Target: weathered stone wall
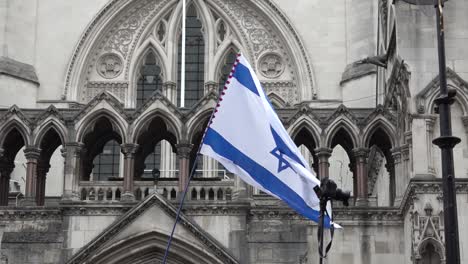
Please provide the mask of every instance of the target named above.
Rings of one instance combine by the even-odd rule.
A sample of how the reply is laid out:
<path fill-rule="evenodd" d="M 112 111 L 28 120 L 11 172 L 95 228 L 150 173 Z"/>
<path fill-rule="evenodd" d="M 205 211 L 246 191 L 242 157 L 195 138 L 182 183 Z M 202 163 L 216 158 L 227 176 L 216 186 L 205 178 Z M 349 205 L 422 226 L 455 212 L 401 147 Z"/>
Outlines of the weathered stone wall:
<path fill-rule="evenodd" d="M 61 261 L 64 238 L 64 228 L 62 224 L 62 218 L 59 210 L 32 210 L 25 208 L 17 208 L 10 210 L 2 210 L 0 214 L 0 235 L 2 232 L 0 247 L 1 256 L 5 256 L 8 260 L 7 264 L 31 264 L 42 263 L 47 264 L 60 263 Z"/>

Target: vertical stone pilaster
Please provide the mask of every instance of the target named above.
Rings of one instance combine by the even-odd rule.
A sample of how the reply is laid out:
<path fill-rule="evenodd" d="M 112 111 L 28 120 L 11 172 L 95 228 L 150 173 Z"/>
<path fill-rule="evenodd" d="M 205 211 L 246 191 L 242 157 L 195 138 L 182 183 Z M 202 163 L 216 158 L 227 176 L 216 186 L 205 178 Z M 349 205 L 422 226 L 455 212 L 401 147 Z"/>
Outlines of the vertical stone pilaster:
<path fill-rule="evenodd" d="M 395 148 L 391 150 L 393 158 L 395 179 L 395 199 L 394 204 L 398 205 L 399 204 L 401 203 L 405 189 L 406 189 L 402 182 L 403 173 L 402 158 L 401 149 L 399 148 Z"/>
<path fill-rule="evenodd" d="M 329 166 L 330 166 L 329 162 L 329 158 L 331 155 L 333 150 L 329 148 L 317 148 L 315 151 L 318 158 L 318 171 L 319 179 L 322 179 L 326 177 L 329 177 Z"/>
<path fill-rule="evenodd" d="M 389 175 L 389 205 L 391 206 L 395 205 L 396 188 L 395 169 L 395 164 L 393 160 L 394 159 L 390 160 L 387 159 L 385 167 Z"/>
<path fill-rule="evenodd" d="M 21 205 L 32 206 L 36 206 L 36 199 L 35 194 L 36 196 L 37 174 L 37 166 L 40 155 L 40 149 L 32 147 L 27 147 L 24 151 L 26 159 L 27 159 L 26 178 L 25 198 Z"/>
<path fill-rule="evenodd" d="M 425 118 L 426 128 L 426 139 L 427 153 L 427 157 L 428 165 L 427 163 L 428 170 L 427 170 L 429 175 L 435 175 L 434 160 L 433 155 L 433 150 L 432 145 L 433 147 L 432 141 L 434 137 L 434 126 L 436 119 L 436 117 Z"/>
<path fill-rule="evenodd" d="M 190 163 L 190 153 L 193 147 L 193 144 L 189 143 L 181 143 L 176 145 L 177 149 L 177 156 L 179 160 L 179 186 L 178 184 L 179 193 L 183 193 L 189 177 L 190 169 L 189 167 Z"/>
<path fill-rule="evenodd" d="M 135 199 L 134 194 L 134 166 L 135 154 L 138 148 L 138 144 L 127 143 L 121 145 L 121 151 L 124 155 L 124 172 L 123 189 L 123 193 L 121 199 L 123 201 L 132 201 Z"/>
<path fill-rule="evenodd" d="M 357 184 L 357 192 L 356 205 L 363 206 L 368 204 L 368 174 L 367 161 L 369 150 L 365 148 L 358 148 L 353 150 L 353 152 L 356 164 Z"/>
<path fill-rule="evenodd" d="M 163 94 L 175 105 L 177 105 L 177 96 L 176 83 L 171 81 L 168 81 L 163 83 Z"/>
<path fill-rule="evenodd" d="M 62 200 L 79 200 L 80 196 L 79 189 L 79 183 L 81 179 L 81 173 L 82 155 L 85 150 L 83 143 L 78 142 L 66 143 L 62 152 L 62 156 L 64 156 L 64 190 Z"/>

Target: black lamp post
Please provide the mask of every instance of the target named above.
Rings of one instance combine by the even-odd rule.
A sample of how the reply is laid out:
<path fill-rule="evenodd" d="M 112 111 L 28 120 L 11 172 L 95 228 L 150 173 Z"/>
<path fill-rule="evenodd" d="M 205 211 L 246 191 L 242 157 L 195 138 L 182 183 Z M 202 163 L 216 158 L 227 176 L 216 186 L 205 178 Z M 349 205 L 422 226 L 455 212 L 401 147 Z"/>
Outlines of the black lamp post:
<path fill-rule="evenodd" d="M 154 184 L 154 191 L 156 194 L 157 190 L 157 183 L 160 177 L 160 170 L 156 168 L 155 167 L 152 171 L 152 173 Z"/>
<path fill-rule="evenodd" d="M 453 151 L 454 146 L 461 141 L 459 138 L 452 136 L 451 121 L 451 116 L 450 105 L 454 102 L 454 98 L 456 94 L 455 90 L 447 89 L 445 49 L 444 36 L 443 0 L 435 0 L 437 28 L 439 68 L 440 86 L 440 95 L 435 101 L 439 115 L 440 123 L 440 136 L 432 141 L 441 149 L 442 167 L 443 189 L 444 221 L 445 244 L 446 258 L 446 263 L 455 264 L 460 264 L 460 259 L 458 226 L 455 181 Z"/>

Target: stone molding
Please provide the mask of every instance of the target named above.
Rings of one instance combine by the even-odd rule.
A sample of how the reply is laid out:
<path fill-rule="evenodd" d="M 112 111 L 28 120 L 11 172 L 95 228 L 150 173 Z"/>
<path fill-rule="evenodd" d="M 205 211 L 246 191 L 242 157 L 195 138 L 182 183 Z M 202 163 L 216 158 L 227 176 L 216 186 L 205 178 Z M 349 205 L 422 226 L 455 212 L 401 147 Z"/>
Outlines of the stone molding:
<path fill-rule="evenodd" d="M 1 56 L 0 59 L 0 75 L 4 74 L 10 76 L 31 82 L 39 86 L 39 80 L 37 76 L 36 71 L 33 65 L 28 64 L 17 61 L 7 57 Z"/>
<path fill-rule="evenodd" d="M 436 96 L 440 94 L 440 88 L 439 90 L 440 80 L 438 74 L 424 89 L 417 94 L 415 98 L 417 111 L 420 114 L 428 113 L 427 114 L 433 113 L 431 107 L 434 103 L 433 101 Z M 468 112 L 465 105 L 468 105 L 468 82 L 459 76 L 455 71 L 448 67 L 446 68 L 447 79 L 453 83 L 452 86 L 449 82 L 448 86 L 451 88 L 456 89 L 457 93 L 456 99 L 459 100 L 462 107 L 465 113 Z"/>
<path fill-rule="evenodd" d="M 20 221 L 24 220 L 24 221 L 47 220 L 62 220 L 63 216 L 61 208 L 47 208 L 39 207 L 35 208 L 29 207 L 4 207 L 0 209 L 0 221 Z"/>

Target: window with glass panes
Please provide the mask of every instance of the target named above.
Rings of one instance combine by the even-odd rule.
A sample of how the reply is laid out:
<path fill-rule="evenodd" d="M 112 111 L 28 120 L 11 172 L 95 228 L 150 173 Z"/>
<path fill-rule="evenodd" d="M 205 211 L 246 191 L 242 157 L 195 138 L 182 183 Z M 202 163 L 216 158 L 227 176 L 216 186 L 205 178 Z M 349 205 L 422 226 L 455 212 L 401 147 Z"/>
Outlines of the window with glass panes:
<path fill-rule="evenodd" d="M 230 49 L 223 61 L 223 63 L 220 69 L 219 74 L 219 93 L 223 90 L 225 83 L 232 69 L 232 67 L 236 59 L 237 55 L 235 51 L 231 49 Z"/>
<path fill-rule="evenodd" d="M 153 178 L 152 171 L 155 168 L 160 170 L 161 162 L 161 141 L 155 145 L 154 152 L 151 153 L 146 157 L 145 162 L 145 168 L 144 172 L 142 176 L 144 178 Z"/>
<path fill-rule="evenodd" d="M 93 161 L 93 170 L 92 172 L 94 181 L 105 181 L 112 177 L 119 177 L 120 151 L 120 146 L 118 142 L 114 140 L 109 140 L 104 146 L 102 152 L 95 157 Z"/>
<path fill-rule="evenodd" d="M 197 17 L 197 12 L 195 6 L 191 5 L 187 10 L 186 21 L 186 34 L 185 67 L 185 107 L 192 107 L 197 101 L 203 97 L 204 91 L 204 68 L 205 46 L 201 23 Z M 180 104 L 181 82 L 181 70 L 182 40 L 180 36 L 178 43 L 178 98 L 177 103 Z"/>
<path fill-rule="evenodd" d="M 144 104 L 145 101 L 149 99 L 156 90 L 162 90 L 162 82 L 160 74 L 161 74 L 161 69 L 157 62 L 155 54 L 151 50 L 146 56 L 144 62 L 140 70 L 140 76 L 137 83 L 137 108 Z"/>

